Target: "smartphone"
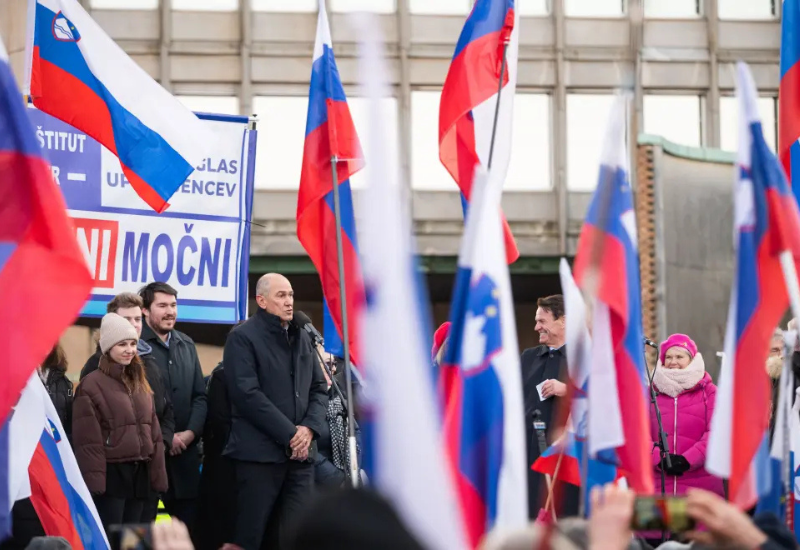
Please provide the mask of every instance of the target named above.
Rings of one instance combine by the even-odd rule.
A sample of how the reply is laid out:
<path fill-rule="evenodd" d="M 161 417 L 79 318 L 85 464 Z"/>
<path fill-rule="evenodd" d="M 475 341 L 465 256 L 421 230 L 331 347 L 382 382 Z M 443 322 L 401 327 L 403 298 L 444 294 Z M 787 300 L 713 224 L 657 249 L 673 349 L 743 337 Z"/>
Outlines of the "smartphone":
<path fill-rule="evenodd" d="M 695 529 L 695 521 L 687 515 L 686 499 L 682 497 L 636 496 L 632 521 L 632 529 L 636 531 L 669 531 L 673 533 L 681 533 Z"/>
<path fill-rule="evenodd" d="M 112 550 L 152 550 L 152 537 L 150 524 L 124 524 L 122 525 L 112 525 L 109 529 L 109 543 Z"/>

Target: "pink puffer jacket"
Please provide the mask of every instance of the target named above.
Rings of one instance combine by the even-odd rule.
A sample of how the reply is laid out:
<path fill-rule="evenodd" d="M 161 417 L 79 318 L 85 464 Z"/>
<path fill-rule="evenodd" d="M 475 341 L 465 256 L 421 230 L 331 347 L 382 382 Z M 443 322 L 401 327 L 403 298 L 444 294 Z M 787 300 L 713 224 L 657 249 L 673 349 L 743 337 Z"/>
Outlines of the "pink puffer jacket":
<path fill-rule="evenodd" d="M 687 459 L 690 465 L 690 470 L 681 476 L 666 476 L 666 495 L 684 495 L 688 488 L 701 488 L 724 496 L 723 483 L 721 479 L 711 475 L 704 468 L 708 438 L 715 403 L 716 387 L 708 373 L 707 372 L 696 386 L 679 394 L 676 398 L 661 393 L 657 393 L 657 402 L 661 413 L 670 453 L 682 455 Z M 660 450 L 654 447 L 652 454 L 652 463 L 654 468 L 656 493 L 660 493 L 660 471 L 657 467 L 660 461 Z M 658 440 L 658 426 L 655 408 L 650 405 L 650 427 L 651 437 L 654 442 Z"/>

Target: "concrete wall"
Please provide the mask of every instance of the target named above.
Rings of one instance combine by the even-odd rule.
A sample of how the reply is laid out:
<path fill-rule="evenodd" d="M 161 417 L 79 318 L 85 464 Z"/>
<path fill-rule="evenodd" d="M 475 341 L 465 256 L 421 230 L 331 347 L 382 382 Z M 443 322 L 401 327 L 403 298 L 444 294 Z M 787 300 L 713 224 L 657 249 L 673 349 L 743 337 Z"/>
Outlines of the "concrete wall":
<path fill-rule="evenodd" d="M 715 378 L 720 367 L 716 352 L 722 351 L 733 272 L 733 185 L 734 171 L 731 155 L 713 151 L 671 147 L 657 146 L 654 152 L 655 167 L 657 243 L 657 279 L 662 291 L 660 303 L 659 338 L 678 332 L 687 334 L 694 339 L 704 357 L 707 369 Z"/>

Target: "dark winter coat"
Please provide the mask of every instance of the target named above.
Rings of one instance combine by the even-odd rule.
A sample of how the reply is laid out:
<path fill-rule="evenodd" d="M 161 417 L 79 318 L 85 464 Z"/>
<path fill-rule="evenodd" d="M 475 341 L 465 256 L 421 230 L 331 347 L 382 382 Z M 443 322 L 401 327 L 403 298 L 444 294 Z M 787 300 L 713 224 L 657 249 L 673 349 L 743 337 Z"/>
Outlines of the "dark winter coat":
<path fill-rule="evenodd" d="M 690 470 L 681 476 L 666 476 L 666 494 L 680 496 L 685 494 L 688 488 L 700 488 L 724 496 L 723 484 L 721 479 L 708 473 L 705 468 L 707 446 L 713 412 L 715 406 L 716 388 L 709 374 L 705 373 L 703 377 L 696 386 L 679 394 L 675 397 L 659 392 L 657 394 L 657 403 L 661 414 L 663 426 L 667 436 L 668 452 L 684 456 L 690 464 Z M 658 489 L 660 489 L 660 449 L 655 447 L 650 454 Z M 658 426 L 655 408 L 650 405 L 650 434 L 654 443 L 658 438 Z M 699 353 L 692 361 L 702 360 Z"/>
<path fill-rule="evenodd" d="M 46 382 L 44 384 L 58 414 L 60 420 L 68 438 L 71 438 L 72 428 L 73 385 L 66 375 L 66 367 L 60 365 L 49 368 Z"/>
<path fill-rule="evenodd" d="M 167 391 L 158 366 L 152 354 L 152 347 L 140 339 L 137 344 L 137 352 L 145 367 L 145 374 L 153 392 L 154 401 L 157 415 L 161 429 L 165 448 L 168 452 L 171 448 L 175 428 L 175 422 L 173 409 L 170 397 Z M 80 373 L 80 380 L 82 380 L 89 374 L 97 369 L 102 352 L 98 346 L 95 352 L 86 362 Z"/>
<path fill-rule="evenodd" d="M 167 457 L 167 469 L 170 485 L 168 498 L 185 499 L 196 498 L 199 493 L 200 471 L 200 454 L 198 445 L 203 432 L 207 409 L 206 394 L 202 371 L 194 342 L 186 335 L 176 330 L 171 331 L 168 347 L 145 322 L 142 331 L 142 339 L 152 347 L 152 355 L 157 363 L 173 407 L 175 423 L 175 433 L 188 430 L 194 432 L 195 438 L 188 448 L 179 455 Z"/>
<path fill-rule="evenodd" d="M 540 455 L 537 436 L 533 426 L 534 413 L 537 409 L 541 415 L 541 419 L 546 425 L 546 443 L 550 446 L 553 442 L 553 426 L 559 406 L 564 398 L 555 396 L 545 400 L 540 400 L 536 386 L 549 379 L 555 379 L 565 383 L 567 377 L 566 346 L 553 351 L 545 344 L 523 351 L 521 359 L 527 451 L 528 496 L 529 504 L 529 517 L 535 518 L 546 497 L 546 486 L 543 475 L 529 469 Z M 567 484 L 559 484 L 563 489 L 562 509 L 560 511 L 562 516 L 574 515 L 578 512 L 579 494 L 575 487 Z"/>
<path fill-rule="evenodd" d="M 231 418 L 230 407 L 224 376 L 224 363 L 220 362 L 208 378 L 207 385 L 208 412 L 203 434 L 204 456 L 196 525 L 196 550 L 217 550 L 232 539 L 236 515 L 236 480 L 232 459 L 221 455 L 229 435 Z"/>
<path fill-rule="evenodd" d="M 108 463 L 150 462 L 150 485 L 157 491 L 167 491 L 167 482 L 162 435 L 156 414 L 152 393 L 141 392 L 130 394 L 122 380 L 123 367 L 102 357 L 97 371 L 89 374 L 77 388 L 73 411 L 73 449 L 84 480 L 92 494 L 98 495 L 106 492 L 106 468 Z"/>
<path fill-rule="evenodd" d="M 290 324 L 287 331 L 282 327 L 280 318 L 260 308 L 256 314 L 229 334 L 226 343 L 223 357 L 226 384 L 232 407 L 231 433 L 224 454 L 238 460 L 268 463 L 280 463 L 288 460 L 287 449 L 299 425 L 308 427 L 317 438 L 324 428 L 327 398 L 327 385 L 307 333 Z"/>

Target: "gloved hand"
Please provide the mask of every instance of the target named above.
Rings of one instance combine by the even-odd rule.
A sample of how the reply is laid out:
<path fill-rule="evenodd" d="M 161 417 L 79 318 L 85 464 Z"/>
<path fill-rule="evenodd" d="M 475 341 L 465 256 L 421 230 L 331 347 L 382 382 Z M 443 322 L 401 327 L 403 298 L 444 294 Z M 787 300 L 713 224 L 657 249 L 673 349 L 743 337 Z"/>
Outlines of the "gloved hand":
<path fill-rule="evenodd" d="M 666 468 L 665 471 L 668 475 L 680 476 L 687 472 L 690 468 L 690 465 L 688 461 L 684 456 L 670 453 L 669 455 L 671 463 L 671 468 Z"/>

